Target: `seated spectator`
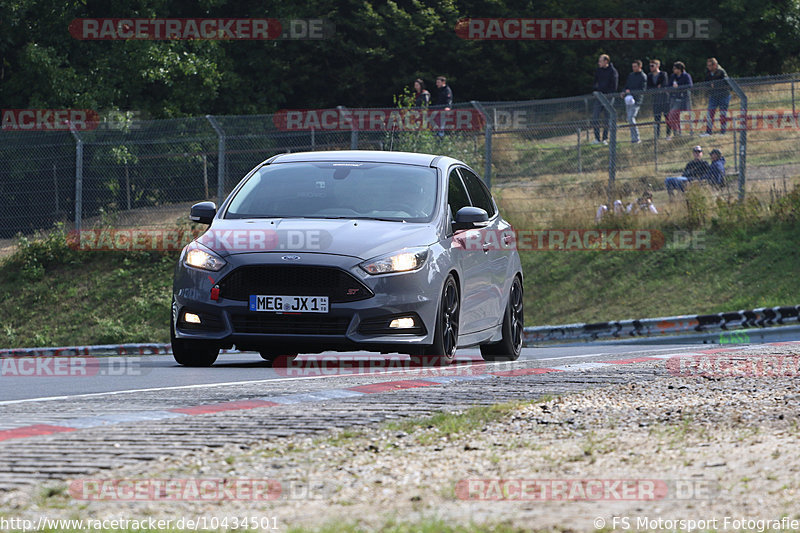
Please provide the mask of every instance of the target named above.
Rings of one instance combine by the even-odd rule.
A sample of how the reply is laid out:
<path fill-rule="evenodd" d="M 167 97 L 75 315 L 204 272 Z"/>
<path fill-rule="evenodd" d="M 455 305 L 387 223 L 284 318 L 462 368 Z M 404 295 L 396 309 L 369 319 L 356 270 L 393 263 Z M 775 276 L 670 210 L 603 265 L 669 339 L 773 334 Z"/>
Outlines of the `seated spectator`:
<path fill-rule="evenodd" d="M 674 189 L 679 189 L 685 193 L 685 186 L 688 182 L 702 179 L 706 179 L 709 175 L 711 167 L 706 161 L 702 160 L 703 151 L 701 146 L 693 146 L 693 159 L 685 167 L 681 176 L 673 177 L 669 177 L 665 179 L 665 185 L 668 193 L 672 197 Z"/>
<path fill-rule="evenodd" d="M 713 149 L 710 153 L 712 161 L 707 177 L 708 181 L 714 186 L 719 187 L 724 187 L 726 178 L 725 159 L 722 155 L 720 149 Z"/>
<path fill-rule="evenodd" d="M 622 200 L 615 200 L 613 203 L 614 215 L 620 215 L 625 212 Z M 596 222 L 599 222 L 608 211 L 608 207 L 604 204 L 599 206 L 596 215 Z"/>
<path fill-rule="evenodd" d="M 646 192 L 634 202 L 630 202 L 625 208 L 621 200 L 615 200 L 613 204 L 614 213 L 616 216 L 628 214 L 650 213 L 659 214 L 652 201 L 652 195 L 648 192 Z M 599 206 L 596 215 L 595 222 L 599 223 L 609 210 L 607 206 L 604 204 Z"/>
<path fill-rule="evenodd" d="M 637 214 L 642 213 L 646 214 L 650 213 L 655 214 L 659 214 L 652 200 L 652 195 L 650 192 L 646 192 L 634 202 L 629 203 L 626 209 L 627 212 L 631 214 Z"/>

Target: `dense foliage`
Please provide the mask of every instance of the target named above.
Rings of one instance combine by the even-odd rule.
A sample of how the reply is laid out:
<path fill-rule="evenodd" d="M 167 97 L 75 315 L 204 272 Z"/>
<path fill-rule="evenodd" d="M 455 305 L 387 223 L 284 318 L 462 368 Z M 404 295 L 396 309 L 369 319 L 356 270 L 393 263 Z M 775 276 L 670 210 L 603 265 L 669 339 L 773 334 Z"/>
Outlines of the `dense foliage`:
<path fill-rule="evenodd" d="M 537 1 L 407 0 L 380 2 L 369 0 L 312 0 L 301 4 L 266 0 L 149 0 L 100 2 L 95 0 L 8 0 L 0 3 L 0 99 L 3 108 L 70 108 L 134 110 L 149 118 L 210 114 L 263 114 L 283 108 L 391 106 L 393 96 L 417 77 L 424 77 L 432 87 L 435 75 L 448 75 L 457 101 L 530 99 L 590 93 L 597 53 L 609 53 L 625 79 L 631 59 L 657 57 L 666 62 L 683 60 L 694 77 L 700 76 L 707 56 L 716 56 L 732 76 L 771 74 L 800 70 L 800 3 L 796 0 L 771 0 L 755 3 L 744 0 L 656 0 L 649 2 L 618 0 Z M 327 18 L 336 25 L 334 37 L 323 41 L 83 41 L 72 38 L 67 28 L 74 19 L 93 17 L 222 17 Z M 470 41 L 459 38 L 453 30 L 458 19 L 468 17 L 608 17 L 713 18 L 722 25 L 722 33 L 713 40 L 677 41 Z"/>

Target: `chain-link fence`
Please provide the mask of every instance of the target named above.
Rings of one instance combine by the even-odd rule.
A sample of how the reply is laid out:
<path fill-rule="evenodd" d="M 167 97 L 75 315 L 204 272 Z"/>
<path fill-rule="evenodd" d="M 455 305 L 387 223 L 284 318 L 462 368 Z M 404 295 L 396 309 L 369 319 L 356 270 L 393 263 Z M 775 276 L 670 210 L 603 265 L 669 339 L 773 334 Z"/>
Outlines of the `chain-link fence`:
<path fill-rule="evenodd" d="M 622 93 L 610 95 L 595 94 L 571 98 L 524 102 L 483 103 L 492 122 L 491 179 L 496 196 L 513 220 L 530 224 L 584 224 L 596 220 L 599 205 L 611 209 L 615 200 L 623 206 L 637 205 L 636 200 L 649 195 L 660 213 L 685 213 L 686 203 L 681 201 L 686 182 L 671 180 L 701 167 L 691 178 L 712 196 L 728 204 L 745 197 L 764 205 L 787 192 L 800 174 L 798 102 L 799 75 L 788 75 L 696 83 L 692 86 L 635 92 L 627 104 Z M 713 161 L 721 158 L 725 174 L 715 172 Z M 696 158 L 705 164 L 686 166 Z M 700 146 L 703 151 L 696 156 L 694 147 Z"/>
<path fill-rule="evenodd" d="M 392 150 L 446 154 L 465 161 L 482 174 L 500 199 L 501 207 L 518 222 L 537 223 L 580 222 L 579 213 L 591 220 L 598 205 L 620 199 L 623 203 L 649 192 L 658 207 L 671 205 L 665 179 L 682 175 L 696 145 L 703 147 L 702 160 L 710 162 L 713 148 L 725 158 L 725 177 L 710 190 L 729 200 L 746 195 L 764 202 L 785 191 L 800 172 L 799 131 L 796 92 L 800 79 L 798 74 L 774 77 L 739 79 L 635 94 L 636 124 L 629 120 L 631 107 L 620 94 L 514 102 L 476 102 L 457 104 L 447 113 L 437 110 L 346 109 L 280 112 L 274 115 L 201 117 L 167 120 L 102 123 L 95 129 L 65 131 L 0 131 L 0 239 L 51 227 L 57 221 L 84 227 L 110 222 L 122 225 L 168 225 L 187 213 L 189 204 L 205 199 L 220 201 L 253 166 L 276 153 L 352 149 Z"/>

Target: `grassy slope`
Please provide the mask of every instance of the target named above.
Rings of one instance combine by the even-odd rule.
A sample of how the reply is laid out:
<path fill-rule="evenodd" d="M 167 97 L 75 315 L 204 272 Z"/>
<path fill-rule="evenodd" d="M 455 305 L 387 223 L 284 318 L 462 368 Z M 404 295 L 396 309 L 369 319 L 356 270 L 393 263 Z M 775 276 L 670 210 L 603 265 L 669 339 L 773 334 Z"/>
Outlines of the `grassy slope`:
<path fill-rule="evenodd" d="M 526 277 L 526 324 L 533 325 L 608 320 L 702 312 L 715 312 L 763 306 L 797 304 L 800 293 L 800 236 L 796 225 L 778 224 L 731 232 L 707 232 L 704 250 L 663 250 L 648 252 L 522 252 Z M 170 287 L 175 255 L 65 252 L 61 259 L 59 250 L 39 249 L 25 261 L 6 260 L 0 269 L 0 347 L 85 344 L 125 342 L 166 342 L 168 338 Z"/>
<path fill-rule="evenodd" d="M 800 278 L 797 274 L 800 263 L 800 237 L 796 226 L 776 225 L 729 233 L 707 232 L 703 250 L 663 250 L 644 252 L 530 252 L 523 254 L 523 267 L 526 274 L 526 321 L 527 325 L 556 324 L 725 311 L 756 307 L 797 304 L 800 297 Z"/>
<path fill-rule="evenodd" d="M 127 256 L 110 252 L 98 252 L 70 263 L 47 267 L 41 279 L 32 280 L 17 268 L 4 265 L 0 272 L 0 347 L 42 346 L 131 342 L 168 342 L 169 309 L 172 277 L 175 256 Z"/>

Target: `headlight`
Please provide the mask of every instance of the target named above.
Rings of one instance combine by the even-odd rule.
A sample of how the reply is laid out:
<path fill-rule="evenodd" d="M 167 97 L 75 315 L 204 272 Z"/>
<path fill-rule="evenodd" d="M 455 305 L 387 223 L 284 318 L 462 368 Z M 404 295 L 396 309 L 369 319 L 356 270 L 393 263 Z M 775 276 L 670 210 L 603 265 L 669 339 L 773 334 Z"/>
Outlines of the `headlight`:
<path fill-rule="evenodd" d="M 422 267 L 428 255 L 428 248 L 414 248 L 368 260 L 358 265 L 366 272 L 373 275 L 417 270 Z"/>
<path fill-rule="evenodd" d="M 184 262 L 187 265 L 196 268 L 213 271 L 218 271 L 226 265 L 226 262 L 215 254 L 207 252 L 199 248 L 194 248 L 187 252 Z"/>

